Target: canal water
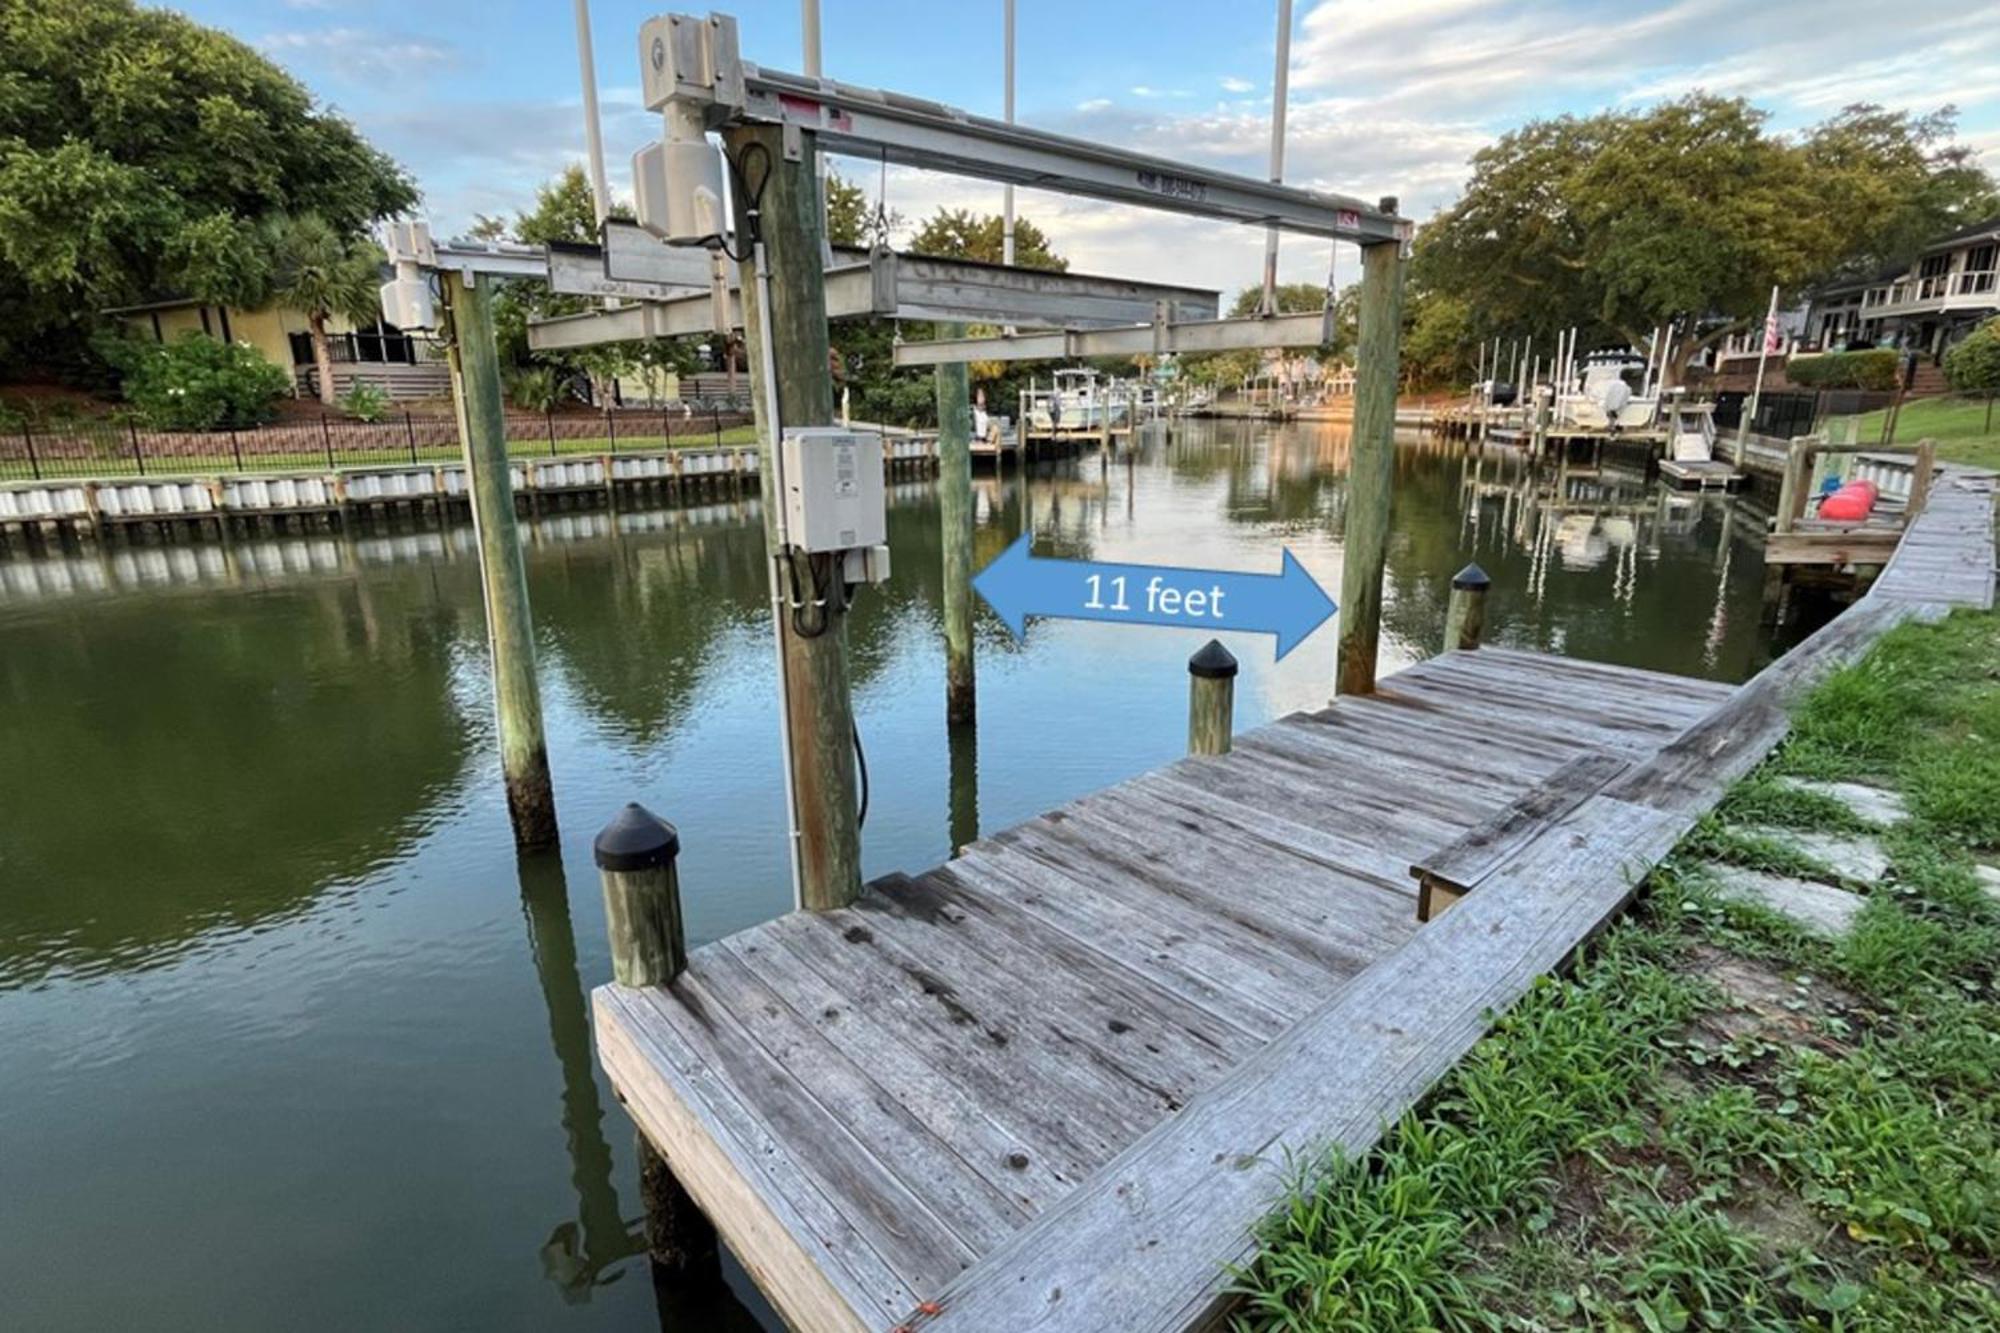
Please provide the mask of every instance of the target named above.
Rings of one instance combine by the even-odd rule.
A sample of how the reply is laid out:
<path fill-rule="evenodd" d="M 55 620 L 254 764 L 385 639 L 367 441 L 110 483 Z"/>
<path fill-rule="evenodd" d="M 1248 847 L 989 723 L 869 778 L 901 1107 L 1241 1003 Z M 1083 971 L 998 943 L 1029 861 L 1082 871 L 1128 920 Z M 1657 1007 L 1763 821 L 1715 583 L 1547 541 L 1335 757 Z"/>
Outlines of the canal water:
<path fill-rule="evenodd" d="M 589 839 L 622 802 L 638 798 L 680 826 L 686 924 L 698 944 L 788 908 L 760 521 L 753 502 L 684 510 L 544 516 L 525 536 L 563 851 L 519 865 L 512 852 L 493 742 L 471 531 L 412 528 L 8 557 L 0 566 L 0 1329 L 745 1329 L 771 1319 L 736 1271 L 730 1295 L 656 1292 L 634 1242 L 638 1212 L 630 1126 L 594 1070 L 585 995 L 610 974 Z M 1186 656 L 1204 640 L 1192 631 L 1036 621 L 1020 646 L 981 608 L 978 739 L 950 740 L 943 722 L 938 506 L 930 481 L 892 487 L 893 581 L 861 595 L 849 627 L 857 710 L 873 787 L 863 846 L 868 874 L 929 866 L 969 839 L 1178 756 L 1185 746 Z M 1399 446 L 1383 647 L 1385 671 L 1425 656 L 1439 641 L 1450 574 L 1474 558 L 1494 577 L 1488 633 L 1497 642 L 1734 681 L 1755 671 L 1773 647 L 1758 624 L 1760 519 L 1731 500 L 1669 497 L 1639 467 L 1528 473 L 1519 459 L 1408 440 Z M 976 478 L 980 564 L 1032 521 L 1039 553 L 1275 572 L 1286 546 L 1337 596 L 1347 450 L 1344 427 L 1188 423 L 1134 451 Z M 1335 673 L 1332 621 L 1280 664 L 1268 638 L 1237 637 L 1239 728 L 1325 702 Z"/>

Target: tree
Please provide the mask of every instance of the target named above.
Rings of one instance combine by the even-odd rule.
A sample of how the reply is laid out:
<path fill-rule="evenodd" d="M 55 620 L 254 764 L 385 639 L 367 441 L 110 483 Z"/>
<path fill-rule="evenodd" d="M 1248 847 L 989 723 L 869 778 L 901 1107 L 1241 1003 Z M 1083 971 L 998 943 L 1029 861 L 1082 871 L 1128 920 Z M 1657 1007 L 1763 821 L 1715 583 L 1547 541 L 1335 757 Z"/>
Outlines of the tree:
<path fill-rule="evenodd" d="M 340 237 L 356 237 L 374 220 L 411 208 L 418 197 L 407 175 L 338 116 L 318 107 L 300 83 L 235 39 L 166 10 L 139 7 L 130 0 L 0 4 L 0 361 L 17 361 L 25 352 L 44 362 L 75 356 L 98 309 L 168 295 L 247 305 L 262 295 L 273 268 L 264 226 L 277 215 L 317 216 Z"/>
<path fill-rule="evenodd" d="M 1326 303 L 1326 289 L 1322 285 L 1310 283 L 1279 283 L 1275 291 L 1278 312 L 1282 314 L 1315 312 L 1323 309 Z M 1228 318 L 1243 318 L 1257 315 L 1262 305 L 1262 286 L 1258 285 L 1242 288 L 1228 309 Z"/>
<path fill-rule="evenodd" d="M 1676 383 L 1695 354 L 1762 318 L 1772 286 L 1794 291 L 1907 244 L 1907 236 L 1946 228 L 1955 212 L 1991 193 L 1991 182 L 1961 151 L 1936 146 L 1951 131 L 1949 113 L 1917 119 L 1854 107 L 1795 140 L 1765 132 L 1766 115 L 1745 101 L 1697 94 L 1642 111 L 1533 121 L 1476 154 L 1466 194 L 1420 232 L 1412 281 L 1470 304 L 1474 337 L 1543 335 L 1576 325 L 1589 341 L 1645 346 L 1654 327 L 1676 318 L 1697 335 L 1677 341 L 1667 380 Z M 1905 206 L 1869 208 L 1884 199 L 1904 199 Z"/>
<path fill-rule="evenodd" d="M 1986 400 L 1984 431 L 1991 434 L 1994 396 L 2000 393 L 2000 316 L 1986 321 L 1947 352 L 1942 366 L 1949 385 L 1957 391 L 1968 396 L 1983 395 Z"/>
<path fill-rule="evenodd" d="M 908 246 L 912 253 L 998 264 L 1004 260 L 1004 221 L 1003 216 L 942 207 L 914 233 Z M 1046 234 L 1030 220 L 1017 217 L 1015 225 L 1015 266 L 1057 272 L 1068 271 L 1068 260 L 1055 253 Z"/>
<path fill-rule="evenodd" d="M 337 402 L 326 321 L 338 314 L 358 324 L 374 320 L 378 316 L 381 254 L 371 243 L 346 239 L 321 217 L 309 215 L 277 221 L 272 227 L 269 248 L 272 258 L 271 296 L 275 301 L 305 314 L 317 372 L 320 401 L 328 407 Z"/>

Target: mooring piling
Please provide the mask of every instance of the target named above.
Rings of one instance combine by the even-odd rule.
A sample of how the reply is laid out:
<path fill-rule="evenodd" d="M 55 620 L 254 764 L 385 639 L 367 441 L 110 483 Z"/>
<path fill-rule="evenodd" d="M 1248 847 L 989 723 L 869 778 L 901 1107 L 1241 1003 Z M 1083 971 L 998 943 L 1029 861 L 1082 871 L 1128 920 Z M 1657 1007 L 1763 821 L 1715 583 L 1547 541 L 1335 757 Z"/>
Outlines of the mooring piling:
<path fill-rule="evenodd" d="M 1483 638 L 1486 598 L 1490 588 L 1491 579 L 1477 563 L 1469 563 L 1453 577 L 1447 608 L 1444 644 L 1445 651 L 1477 649 Z"/>
<path fill-rule="evenodd" d="M 593 848 L 602 883 L 614 978 L 619 985 L 636 988 L 669 986 L 687 967 L 687 954 L 677 875 L 678 830 L 637 803 L 628 803 L 597 835 Z M 655 1265 L 677 1276 L 714 1268 L 719 1250 L 714 1229 L 642 1130 L 636 1136 L 648 1250 Z"/>
<path fill-rule="evenodd" d="M 758 347 L 768 321 L 776 384 L 769 387 L 763 357 L 750 357 L 753 410 L 759 431 L 760 475 L 791 771 L 798 903 L 808 910 L 833 910 L 853 903 L 861 889 L 855 738 L 844 615 L 832 612 L 819 629 L 803 633 L 790 608 L 810 605 L 818 595 L 802 578 L 810 561 L 789 559 L 779 542 L 778 452 L 780 427 L 830 425 L 834 414 L 816 166 L 816 136 L 807 131 L 795 139 L 779 125 L 734 126 L 725 133 L 725 145 L 749 187 L 735 192 L 737 234 L 760 236 L 772 309 L 763 310 L 761 284 L 744 276 L 742 302 L 746 346 Z M 772 400 L 782 421 L 769 419 Z"/>
<path fill-rule="evenodd" d="M 1391 500 L 1404 260 L 1399 240 L 1385 240 L 1363 246 L 1354 414 L 1346 512 L 1336 687 L 1340 694 L 1366 694 L 1374 691 Z M 1394 214 L 1398 200 L 1390 196 L 1379 201 L 1383 212 Z"/>
<path fill-rule="evenodd" d="M 637 803 L 629 803 L 597 834 L 593 850 L 601 876 L 614 977 L 619 984 L 632 987 L 669 985 L 686 968 L 686 949 L 677 875 L 678 837 L 676 829 Z"/>
<path fill-rule="evenodd" d="M 519 848 L 547 847 L 557 840 L 557 820 L 544 737 L 525 565 L 517 533 L 492 304 L 493 280 L 447 269 L 441 276 L 451 315 L 450 364 L 455 406 L 467 472 L 467 488 L 478 550 L 488 632 L 500 753 L 510 815 Z"/>
<path fill-rule="evenodd" d="M 976 714 L 976 681 L 973 645 L 973 502 L 971 486 L 971 416 L 968 369 L 964 362 L 940 364 L 935 369 L 943 565 L 943 617 L 946 646 L 946 708 L 948 724 L 956 726 L 972 723 Z M 962 326 L 943 326 L 938 337 L 963 336 Z"/>
<path fill-rule="evenodd" d="M 1229 753 L 1232 744 L 1234 679 L 1238 673 L 1238 662 L 1219 640 L 1212 639 L 1189 658 L 1189 753 L 1193 755 L 1219 755 Z"/>

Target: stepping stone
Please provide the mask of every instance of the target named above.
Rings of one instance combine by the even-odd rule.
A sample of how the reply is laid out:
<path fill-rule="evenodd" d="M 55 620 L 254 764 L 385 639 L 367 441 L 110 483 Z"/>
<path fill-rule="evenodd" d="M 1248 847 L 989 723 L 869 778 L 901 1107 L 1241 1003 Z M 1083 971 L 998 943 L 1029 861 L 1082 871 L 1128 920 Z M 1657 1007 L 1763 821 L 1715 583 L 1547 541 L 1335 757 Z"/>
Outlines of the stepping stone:
<path fill-rule="evenodd" d="M 1862 896 L 1815 881 L 1803 880 L 1720 862 L 1707 862 L 1704 868 L 1714 877 L 1725 896 L 1758 904 L 1788 917 L 1814 933 L 1832 937 L 1844 936 L 1866 901 Z"/>
<path fill-rule="evenodd" d="M 1834 834 L 1764 825 L 1738 826 L 1738 831 L 1774 842 L 1810 859 L 1843 880 L 1865 884 L 1875 884 L 1889 871 L 1889 857 L 1876 839 L 1865 835 Z"/>
<path fill-rule="evenodd" d="M 2000 901 L 2000 868 L 1982 863 L 1975 863 L 1974 872 L 1981 889 L 1991 898 Z"/>
<path fill-rule="evenodd" d="M 1902 822 L 1908 818 L 1908 809 L 1901 795 L 1893 791 L 1860 783 L 1821 781 L 1788 777 L 1780 779 L 1780 785 L 1794 790 L 1816 794 L 1837 801 L 1860 819 L 1875 825 L 1889 825 Z"/>

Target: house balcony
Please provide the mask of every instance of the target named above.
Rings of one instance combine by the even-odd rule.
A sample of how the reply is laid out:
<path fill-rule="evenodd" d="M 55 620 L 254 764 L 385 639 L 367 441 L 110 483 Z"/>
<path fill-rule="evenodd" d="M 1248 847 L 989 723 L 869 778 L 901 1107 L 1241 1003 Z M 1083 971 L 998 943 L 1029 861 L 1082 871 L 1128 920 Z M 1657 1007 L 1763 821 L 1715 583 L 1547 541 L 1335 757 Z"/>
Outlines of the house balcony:
<path fill-rule="evenodd" d="M 1871 289 L 1864 295 L 1863 314 L 1868 318 L 1938 313 L 1951 310 L 1988 308 L 2000 303 L 2000 273 L 1986 270 L 1960 272 L 1903 280 Z"/>

